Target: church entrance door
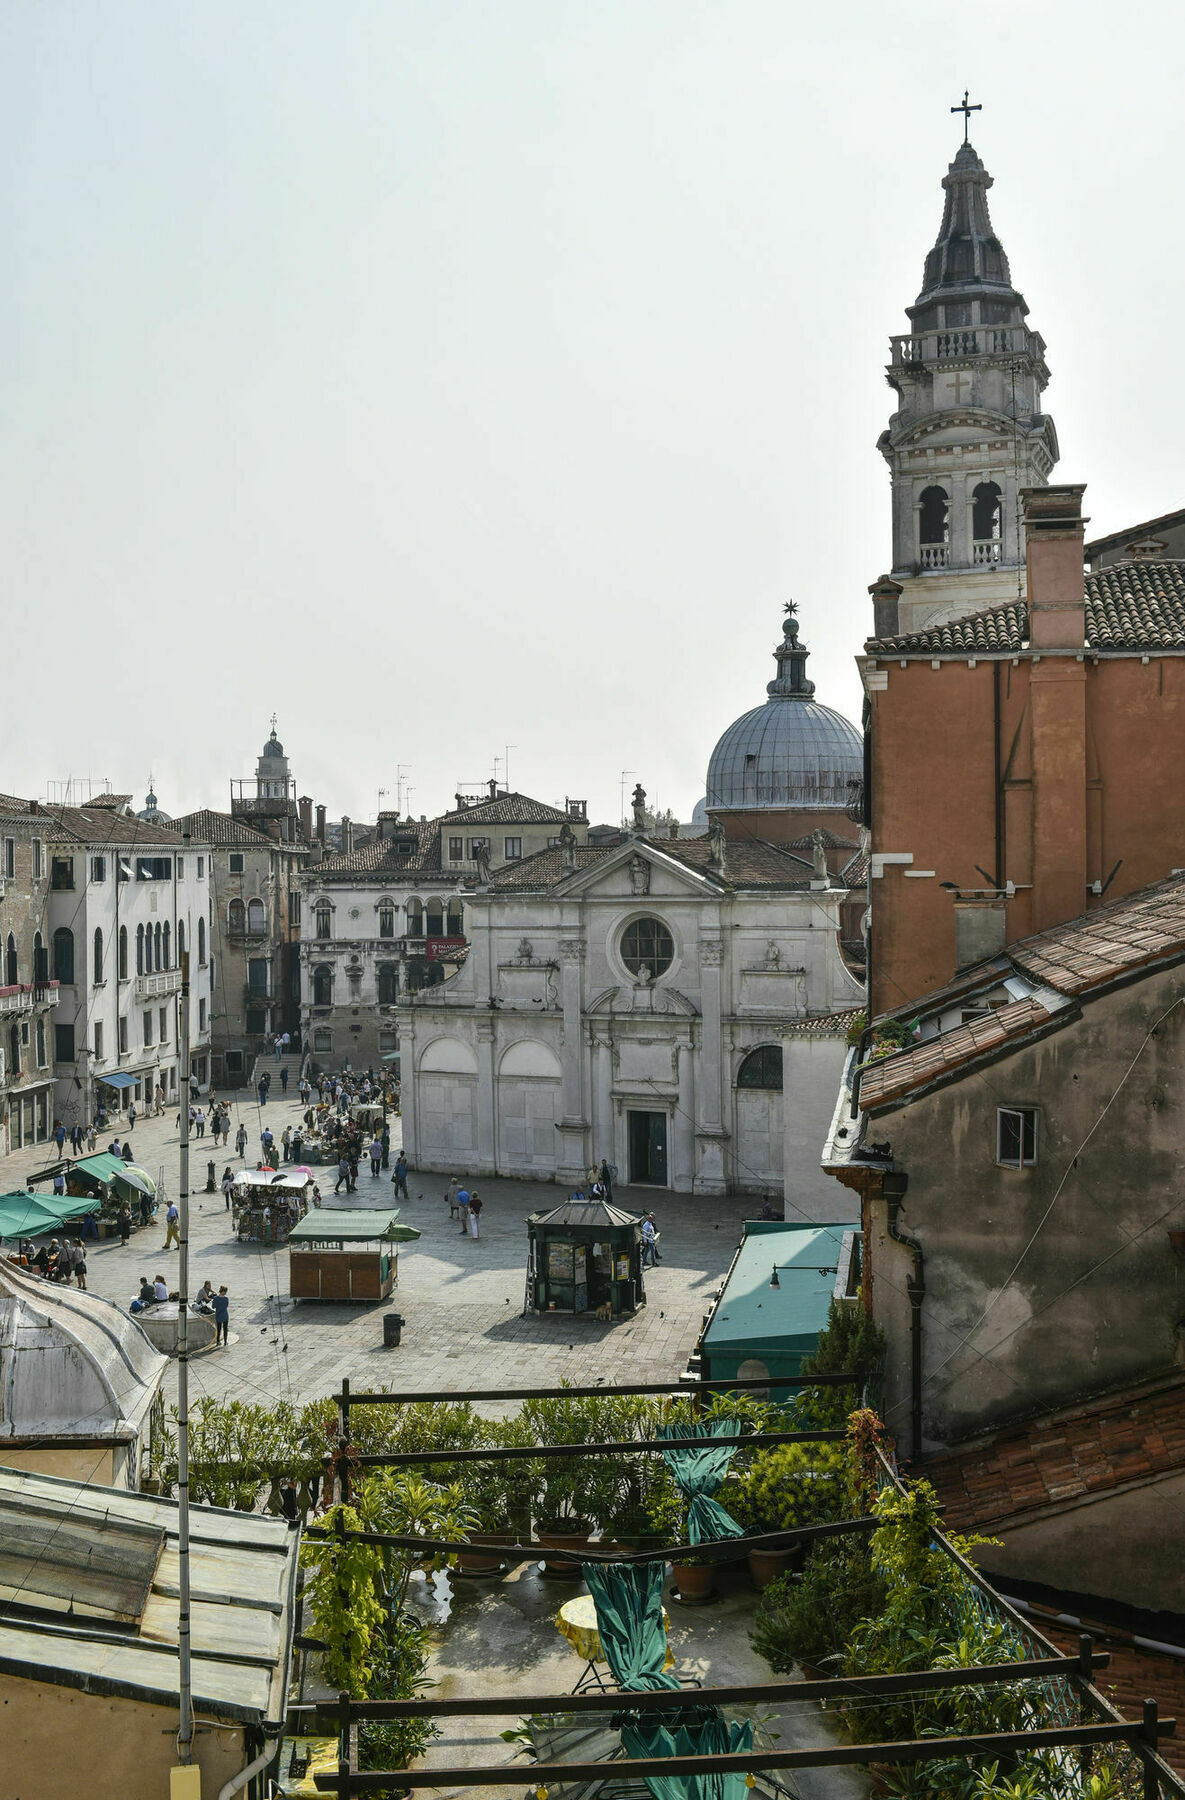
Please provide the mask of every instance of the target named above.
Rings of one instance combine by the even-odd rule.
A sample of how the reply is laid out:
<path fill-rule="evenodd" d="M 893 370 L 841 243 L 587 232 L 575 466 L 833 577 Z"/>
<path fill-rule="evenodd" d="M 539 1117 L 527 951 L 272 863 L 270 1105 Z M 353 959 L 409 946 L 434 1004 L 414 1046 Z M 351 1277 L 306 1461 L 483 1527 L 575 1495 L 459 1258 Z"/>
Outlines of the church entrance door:
<path fill-rule="evenodd" d="M 630 1111 L 628 1115 L 629 1137 L 629 1179 L 631 1184 L 667 1186 L 667 1119 L 665 1113 Z"/>

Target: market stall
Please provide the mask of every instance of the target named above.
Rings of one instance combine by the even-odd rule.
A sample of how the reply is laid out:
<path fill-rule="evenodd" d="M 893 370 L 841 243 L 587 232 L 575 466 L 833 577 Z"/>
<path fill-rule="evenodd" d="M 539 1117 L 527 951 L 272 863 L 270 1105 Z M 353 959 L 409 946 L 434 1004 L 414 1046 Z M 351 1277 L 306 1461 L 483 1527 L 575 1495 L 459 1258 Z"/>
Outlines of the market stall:
<path fill-rule="evenodd" d="M 641 1259 L 641 1218 L 603 1200 L 572 1198 L 545 1214 L 531 1214 L 527 1220 L 529 1240 L 526 1307 L 539 1312 L 602 1313 L 607 1319 L 633 1314 L 645 1298 Z"/>
<path fill-rule="evenodd" d="M 419 1230 L 398 1224 L 398 1209 L 331 1209 L 323 1207 L 300 1221 L 289 1234 L 290 1272 L 290 1293 L 293 1298 L 338 1301 L 371 1301 L 387 1298 L 398 1280 L 398 1243 L 419 1239 Z"/>
<path fill-rule="evenodd" d="M 293 1227 L 304 1217 L 313 1201 L 314 1183 L 311 1173 L 306 1168 L 272 1170 L 265 1168 L 256 1170 L 240 1170 L 234 1178 L 232 1189 L 232 1213 L 234 1228 L 239 1240 L 271 1244 L 288 1242 Z"/>

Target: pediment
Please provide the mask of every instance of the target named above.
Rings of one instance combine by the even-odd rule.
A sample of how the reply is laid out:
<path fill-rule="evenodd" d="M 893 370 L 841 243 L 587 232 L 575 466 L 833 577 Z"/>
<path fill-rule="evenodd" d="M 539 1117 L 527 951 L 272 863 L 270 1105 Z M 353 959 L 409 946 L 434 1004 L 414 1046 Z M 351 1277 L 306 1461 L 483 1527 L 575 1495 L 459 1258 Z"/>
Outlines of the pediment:
<path fill-rule="evenodd" d="M 719 897 L 719 888 L 702 873 L 646 844 L 633 840 L 563 882 L 562 891 L 565 897 L 578 893 L 596 893 L 628 898 L 686 895 Z"/>
<path fill-rule="evenodd" d="M 650 987 L 617 985 L 604 989 L 591 1001 L 586 1010 L 589 1015 L 644 1017 L 680 1016 L 685 1017 L 698 1016 L 699 1010 L 693 1001 L 680 991 L 660 983 Z"/>

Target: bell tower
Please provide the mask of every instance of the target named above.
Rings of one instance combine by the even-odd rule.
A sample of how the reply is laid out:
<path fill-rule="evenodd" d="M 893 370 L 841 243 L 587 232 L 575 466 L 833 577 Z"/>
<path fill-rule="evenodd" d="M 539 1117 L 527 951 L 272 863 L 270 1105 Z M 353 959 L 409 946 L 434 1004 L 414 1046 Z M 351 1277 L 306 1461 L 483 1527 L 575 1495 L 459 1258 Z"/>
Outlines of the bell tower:
<path fill-rule="evenodd" d="M 943 181 L 945 204 L 938 240 L 926 258 L 922 291 L 908 311 L 910 331 L 892 338 L 887 378 L 900 403 L 878 445 L 889 466 L 892 485 L 893 579 L 900 584 L 899 630 L 903 633 L 952 620 L 1013 600 L 1024 585 L 1024 548 L 1017 491 L 1046 483 L 1059 455 L 1054 424 L 1039 408 L 1049 378 L 1043 338 L 1027 326 L 1025 299 L 1012 285 L 1007 257 L 991 226 L 987 195 L 993 181 L 966 136 Z"/>

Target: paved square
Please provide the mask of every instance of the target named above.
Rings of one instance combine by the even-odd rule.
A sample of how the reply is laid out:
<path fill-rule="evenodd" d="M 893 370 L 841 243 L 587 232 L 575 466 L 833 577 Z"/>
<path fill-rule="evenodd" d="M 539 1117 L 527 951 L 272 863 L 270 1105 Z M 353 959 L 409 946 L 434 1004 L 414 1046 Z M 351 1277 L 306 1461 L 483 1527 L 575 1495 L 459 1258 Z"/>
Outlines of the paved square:
<path fill-rule="evenodd" d="M 193 1393 L 270 1403 L 286 1398 L 298 1403 L 331 1393 L 347 1375 L 355 1388 L 397 1387 L 428 1393 L 604 1380 L 608 1383 L 673 1380 L 684 1370 L 705 1311 L 734 1254 L 743 1221 L 757 1204 L 747 1197 L 699 1198 L 647 1188 L 615 1190 L 615 1201 L 632 1210 L 654 1210 L 662 1235 L 662 1264 L 646 1272 L 647 1304 L 635 1319 L 609 1324 L 584 1316 L 523 1314 L 527 1246 L 526 1215 L 559 1204 L 565 1190 L 553 1184 L 482 1179 L 481 1240 L 463 1239 L 442 1198 L 448 1177 L 412 1172 L 400 1219 L 424 1234 L 400 1250 L 398 1286 L 390 1300 L 361 1306 L 292 1301 L 288 1296 L 288 1250 L 237 1242 L 221 1194 L 204 1193 L 207 1161 L 238 1168 L 232 1142 L 241 1116 L 249 1132 L 248 1159 L 253 1167 L 264 1120 L 278 1136 L 302 1111 L 296 1099 L 269 1103 L 263 1112 L 243 1094 L 233 1110 L 230 1155 L 204 1138 L 191 1144 L 191 1290 L 207 1278 L 230 1289 L 232 1343 L 192 1360 Z M 163 1251 L 164 1222 L 134 1232 L 126 1251 L 116 1239 L 87 1244 L 88 1286 L 127 1307 L 142 1277 L 162 1272 L 175 1285 L 177 1251 Z M 132 1138 L 136 1157 L 155 1177 L 162 1168 L 169 1194 L 179 1191 L 177 1114 L 137 1122 Z M 26 1174 L 53 1161 L 53 1144 L 15 1153 L 0 1163 L 0 1189 L 20 1191 Z M 389 1171 L 374 1180 L 364 1163 L 353 1205 L 392 1205 Z M 400 1348 L 383 1348 L 382 1315 L 396 1309 L 406 1319 Z M 852 1219 L 851 1196 L 837 1186 L 832 1221 Z M 329 1205 L 336 1171 L 326 1167 L 320 1185 Z M 175 1368 L 166 1380 L 166 1396 L 175 1398 Z M 394 1159 L 400 1121 L 392 1118 Z"/>

